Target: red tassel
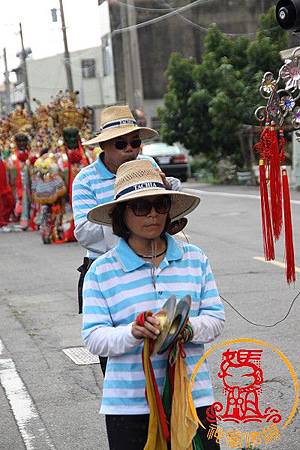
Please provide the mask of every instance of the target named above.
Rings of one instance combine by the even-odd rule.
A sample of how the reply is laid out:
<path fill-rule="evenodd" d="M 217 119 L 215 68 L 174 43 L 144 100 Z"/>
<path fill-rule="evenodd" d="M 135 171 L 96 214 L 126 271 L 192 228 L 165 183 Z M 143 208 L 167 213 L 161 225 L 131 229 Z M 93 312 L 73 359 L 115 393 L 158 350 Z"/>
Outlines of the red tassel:
<path fill-rule="evenodd" d="M 284 213 L 285 235 L 285 246 L 286 268 L 286 277 L 289 284 L 296 281 L 295 266 L 294 250 L 293 241 L 293 235 L 292 222 L 290 201 L 289 186 L 287 172 L 284 168 L 282 171 L 283 199 Z"/>
<path fill-rule="evenodd" d="M 261 159 L 259 163 L 260 185 L 261 209 L 263 239 L 265 260 L 269 261 L 275 259 L 275 255 L 273 235 L 273 231 L 272 227 L 270 211 L 268 193 L 267 187 L 266 172 L 266 168 L 264 163 Z"/>
<path fill-rule="evenodd" d="M 271 128 L 271 146 L 270 150 L 271 154 L 270 163 L 270 187 L 271 209 L 273 229 L 274 236 L 275 240 L 278 240 L 280 236 L 282 227 L 282 199 L 281 180 L 280 161 L 279 144 L 278 140 L 277 131 L 273 128 Z"/>

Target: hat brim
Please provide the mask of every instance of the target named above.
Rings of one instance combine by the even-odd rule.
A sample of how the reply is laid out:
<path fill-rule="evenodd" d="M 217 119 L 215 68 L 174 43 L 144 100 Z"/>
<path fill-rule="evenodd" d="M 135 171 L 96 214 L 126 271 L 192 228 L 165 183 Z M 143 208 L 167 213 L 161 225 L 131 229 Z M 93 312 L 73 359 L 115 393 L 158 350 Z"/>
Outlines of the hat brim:
<path fill-rule="evenodd" d="M 99 134 L 93 138 L 89 140 L 81 143 L 85 146 L 88 145 L 92 145 L 105 142 L 115 138 L 121 136 L 134 132 L 138 131 L 141 139 L 148 139 L 159 136 L 158 132 L 153 129 L 146 127 L 141 127 L 134 125 L 124 125 L 113 128 L 104 130 Z"/>
<path fill-rule="evenodd" d="M 171 197 L 171 208 L 169 214 L 171 220 L 176 220 L 181 218 L 192 212 L 197 207 L 201 200 L 200 197 L 187 193 L 176 191 L 167 190 L 160 188 L 157 189 L 152 188 L 146 189 L 125 195 L 118 199 L 98 206 L 90 210 L 87 217 L 89 221 L 101 225 L 112 226 L 112 219 L 111 215 L 114 208 L 120 204 L 136 199 L 145 197 L 167 195 Z"/>

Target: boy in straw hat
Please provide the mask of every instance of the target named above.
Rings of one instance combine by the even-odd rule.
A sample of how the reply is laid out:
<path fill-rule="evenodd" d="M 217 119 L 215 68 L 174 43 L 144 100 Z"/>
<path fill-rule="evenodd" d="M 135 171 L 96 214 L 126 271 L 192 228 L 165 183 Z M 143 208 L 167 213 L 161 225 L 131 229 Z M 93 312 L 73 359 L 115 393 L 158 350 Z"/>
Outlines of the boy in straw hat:
<path fill-rule="evenodd" d="M 95 162 L 83 169 L 76 177 L 73 183 L 72 203 L 75 225 L 75 235 L 80 244 L 87 249 L 87 254 L 82 265 L 78 269 L 81 274 L 78 286 L 79 312 L 81 312 L 82 304 L 82 287 L 85 274 L 89 266 L 96 258 L 112 248 L 117 243 L 117 239 L 108 226 L 96 226 L 87 220 L 88 213 L 95 206 L 108 202 L 113 199 L 113 194 L 116 172 L 118 168 L 122 163 L 140 158 L 147 159 L 156 167 L 160 169 L 152 158 L 140 155 L 142 140 L 158 136 L 158 132 L 150 128 L 138 126 L 128 106 L 113 106 L 103 109 L 101 116 L 101 132 L 93 139 L 87 141 L 82 145 L 100 145 L 103 150 Z M 180 181 L 174 178 L 167 178 L 161 173 L 162 181 L 169 185 L 170 189 L 176 190 L 180 189 Z M 103 368 L 106 360 L 101 360 Z"/>
<path fill-rule="evenodd" d="M 179 299 L 186 295 L 189 300 L 189 333 L 184 343 L 185 363 L 189 377 L 196 363 L 203 355 L 205 343 L 213 341 L 222 331 L 224 324 L 224 311 L 207 258 L 200 248 L 193 245 L 175 240 L 166 230 L 169 221 L 187 215 L 198 206 L 200 199 L 193 195 L 166 189 L 158 173 L 149 161 L 137 160 L 124 163 L 117 170 L 113 200 L 89 210 L 88 219 L 96 226 L 112 226 L 113 231 L 120 238 L 116 246 L 92 264 L 85 278 L 83 294 L 83 325 L 82 336 L 90 352 L 96 355 L 109 357 L 104 381 L 102 402 L 100 413 L 105 414 L 110 450 L 168 450 L 191 450 L 193 439 L 201 439 L 201 446 L 195 447 L 204 450 L 216 450 L 220 448 L 214 438 L 208 440 L 207 433 L 209 425 L 206 420 L 206 408 L 214 402 L 207 362 L 201 366 L 193 387 L 193 398 L 198 417 L 206 426 L 206 432 L 194 422 L 192 426 L 185 421 L 173 421 L 173 411 L 171 418 L 171 447 L 164 438 L 158 438 L 158 428 L 149 425 L 150 391 L 145 398 L 146 377 L 143 370 L 142 358 L 143 338 L 156 342 L 164 331 L 163 325 L 156 314 L 175 296 Z M 164 342 L 160 343 L 151 359 L 159 392 L 162 392 L 168 357 L 167 353 L 159 354 L 159 349 Z M 183 397 L 183 405 L 187 405 L 187 399 Z M 174 444 L 182 441 L 183 435 L 185 444 Z M 144 320 L 139 319 L 145 311 Z"/>

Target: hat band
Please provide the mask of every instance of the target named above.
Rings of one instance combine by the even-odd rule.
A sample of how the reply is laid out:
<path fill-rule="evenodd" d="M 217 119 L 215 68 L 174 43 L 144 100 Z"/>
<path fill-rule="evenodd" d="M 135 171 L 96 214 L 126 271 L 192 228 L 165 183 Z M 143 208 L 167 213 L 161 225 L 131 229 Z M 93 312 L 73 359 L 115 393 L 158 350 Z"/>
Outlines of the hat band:
<path fill-rule="evenodd" d="M 131 192 L 137 192 L 137 191 L 146 189 L 151 188 L 162 188 L 165 190 L 166 190 L 165 186 L 163 183 L 153 182 L 143 182 L 129 187 L 119 192 L 115 197 L 116 200 L 122 196 L 127 194 Z"/>
<path fill-rule="evenodd" d="M 137 125 L 137 124 L 136 120 L 127 118 L 129 119 L 122 119 L 109 122 L 108 122 L 100 128 L 103 130 L 109 128 L 113 128 L 126 125 Z"/>

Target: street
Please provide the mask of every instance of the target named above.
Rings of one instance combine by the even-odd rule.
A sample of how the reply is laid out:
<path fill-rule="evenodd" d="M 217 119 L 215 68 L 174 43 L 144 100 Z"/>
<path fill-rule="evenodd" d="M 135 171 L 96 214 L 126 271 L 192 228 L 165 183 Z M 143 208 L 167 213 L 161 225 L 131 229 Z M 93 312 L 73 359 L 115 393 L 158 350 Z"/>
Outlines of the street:
<path fill-rule="evenodd" d="M 7 450 L 101 450 L 108 450 L 104 419 L 98 413 L 102 382 L 99 364 L 77 365 L 62 349 L 84 346 L 81 339 L 81 318 L 77 313 L 77 287 L 78 273 L 76 269 L 81 263 L 84 251 L 77 243 L 58 245 L 43 245 L 38 232 L 10 233 L 0 233 L 0 269 L 1 273 L 0 298 L 0 406 L 1 413 L 0 430 L 0 450 Z M 259 193 L 257 187 L 211 186 L 187 183 L 184 188 L 199 191 L 202 201 L 199 207 L 190 215 L 186 232 L 190 242 L 201 247 L 208 256 L 216 279 L 220 294 L 253 323 L 271 325 L 284 317 L 293 299 L 300 289 L 300 268 L 295 285 L 287 286 L 283 268 L 254 258 L 263 256 L 261 229 Z M 300 299 L 296 299 L 288 318 L 274 327 L 254 326 L 243 319 L 225 302 L 226 324 L 224 333 L 217 342 L 241 338 L 250 338 L 268 342 L 277 347 L 288 358 L 298 375 L 300 370 L 299 331 Z M 269 354 L 268 359 L 264 363 L 265 383 L 270 401 L 286 416 L 293 406 L 293 384 L 289 374 L 280 367 L 277 359 Z M 300 421 L 296 411 L 295 419 L 281 432 L 281 439 L 266 446 L 274 450 L 300 450 Z M 300 246 L 300 193 L 291 192 L 296 266 L 300 266 L 299 254 Z M 276 246 L 276 260 L 282 263 L 284 253 L 281 240 Z M 214 365 L 213 380 L 217 378 L 217 370 Z"/>

